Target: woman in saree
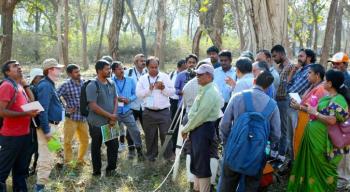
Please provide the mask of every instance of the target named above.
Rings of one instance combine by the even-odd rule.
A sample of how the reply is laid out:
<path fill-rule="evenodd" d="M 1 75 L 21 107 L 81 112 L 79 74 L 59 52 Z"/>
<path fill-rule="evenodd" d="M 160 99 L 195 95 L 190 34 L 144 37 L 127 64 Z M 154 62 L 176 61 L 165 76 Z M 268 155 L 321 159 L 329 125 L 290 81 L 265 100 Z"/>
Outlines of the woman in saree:
<path fill-rule="evenodd" d="M 296 102 L 296 101 L 292 99 L 291 104 L 290 104 L 292 108 L 299 111 L 298 116 L 298 122 L 294 135 L 293 147 L 294 153 L 294 157 L 296 157 L 299 147 L 304 131 L 304 129 L 306 125 L 309 120 L 309 114 L 306 113 L 307 109 L 307 105 L 313 105 L 315 101 L 318 102 L 318 100 L 325 96 L 328 92 L 324 89 L 324 87 L 322 83 L 324 78 L 325 72 L 325 70 L 323 66 L 319 64 L 312 64 L 310 67 L 308 76 L 308 80 L 311 84 L 310 88 L 306 91 L 302 97 L 301 103 L 300 104 Z"/>
<path fill-rule="evenodd" d="M 335 191 L 337 184 L 337 168 L 338 164 L 342 158 L 342 154 L 347 150 L 334 148 L 331 141 L 328 136 L 327 127 L 329 125 L 333 125 L 337 123 L 344 122 L 348 116 L 348 104 L 350 101 L 350 97 L 344 84 L 344 77 L 341 71 L 330 70 L 326 72 L 326 80 L 323 85 L 329 94 L 318 101 L 317 109 L 310 107 L 307 108 L 307 113 L 314 116 L 315 118 L 307 123 L 304 132 L 297 156 L 294 162 L 288 185 L 288 191 L 297 192 L 330 192 Z"/>

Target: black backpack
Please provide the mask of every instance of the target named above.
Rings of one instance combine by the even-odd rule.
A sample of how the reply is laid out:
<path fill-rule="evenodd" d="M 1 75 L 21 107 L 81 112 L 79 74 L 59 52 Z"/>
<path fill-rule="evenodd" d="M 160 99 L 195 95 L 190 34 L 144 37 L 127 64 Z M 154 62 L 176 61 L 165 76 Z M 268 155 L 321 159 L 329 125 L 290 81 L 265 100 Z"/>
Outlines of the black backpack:
<path fill-rule="evenodd" d="M 99 93 L 100 87 L 97 81 L 93 79 L 91 79 L 84 82 L 82 88 L 81 86 L 80 103 L 80 112 L 82 116 L 87 117 L 89 113 L 88 104 L 90 103 L 87 100 L 86 88 L 90 82 L 95 82 L 95 83 L 97 90 L 97 94 Z"/>
<path fill-rule="evenodd" d="M 14 96 L 12 97 L 10 101 L 6 107 L 7 110 L 11 105 L 13 105 L 16 99 L 16 97 L 18 92 L 18 88 L 16 84 L 10 80 L 8 80 L 4 79 L 4 80 L 0 82 L 0 86 L 4 81 L 8 81 L 14 86 L 15 90 Z M 0 129 L 2 128 L 3 124 L 3 117 L 0 116 Z"/>

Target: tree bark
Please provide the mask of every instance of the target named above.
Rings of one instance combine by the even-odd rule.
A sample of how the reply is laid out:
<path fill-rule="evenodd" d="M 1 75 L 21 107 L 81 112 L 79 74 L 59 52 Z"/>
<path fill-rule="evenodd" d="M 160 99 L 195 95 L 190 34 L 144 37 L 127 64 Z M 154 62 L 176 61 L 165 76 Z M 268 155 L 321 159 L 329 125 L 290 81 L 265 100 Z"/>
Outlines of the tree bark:
<path fill-rule="evenodd" d="M 2 33 L 2 38 L 0 62 L 0 66 L 1 65 L 6 61 L 11 59 L 12 50 L 13 32 L 13 15 L 15 7 L 19 0 L 13 0 L 11 1 L 2 1 L 1 3 L 1 7 L 0 7 L 2 15 L 1 19 Z"/>
<path fill-rule="evenodd" d="M 104 32 L 106 19 L 108 10 L 110 3 L 111 0 L 108 0 L 106 6 L 103 19 L 102 24 L 101 32 L 100 35 L 99 44 L 97 52 L 96 60 L 99 60 L 101 57 L 101 51 L 102 43 Z"/>
<path fill-rule="evenodd" d="M 231 2 L 230 0 L 231 9 L 233 13 L 235 18 L 235 22 L 238 36 L 240 41 L 240 51 L 243 51 L 245 47 L 245 42 L 243 30 L 243 26 L 239 9 L 239 4 L 238 0 L 232 0 Z"/>
<path fill-rule="evenodd" d="M 252 45 L 251 50 L 255 52 L 260 49 L 269 49 L 276 44 L 280 44 L 285 46 L 288 44 L 287 39 L 288 32 L 287 27 L 287 16 L 288 4 L 287 0 L 265 0 L 261 1 L 251 0 L 246 0 L 245 3 L 246 11 L 249 16 L 249 26 L 250 36 L 252 41 Z"/>
<path fill-rule="evenodd" d="M 67 66 L 69 62 L 68 60 L 69 54 L 68 56 L 69 50 L 68 52 L 69 47 L 68 43 L 69 33 L 69 7 L 68 0 L 64 0 L 64 28 L 63 45 L 63 61 L 65 66 Z"/>
<path fill-rule="evenodd" d="M 331 1 L 330 7 L 327 19 L 327 22 L 324 41 L 320 60 L 320 64 L 322 64 L 326 69 L 327 67 L 327 59 L 328 59 L 330 55 L 329 56 L 330 47 L 332 44 L 333 39 L 334 35 L 335 20 L 338 2 L 338 0 L 335 0 Z"/>
<path fill-rule="evenodd" d="M 82 63 L 84 70 L 87 70 L 89 66 L 88 64 L 87 49 L 87 25 L 88 21 L 86 13 L 83 13 L 82 8 L 81 10 L 81 5 L 80 0 L 77 0 L 78 7 L 77 5 L 78 10 L 78 14 L 80 21 L 82 36 Z"/>
<path fill-rule="evenodd" d="M 156 32 L 155 51 L 155 56 L 159 58 L 160 65 L 160 69 L 163 70 L 164 70 L 165 66 L 164 65 L 164 52 L 166 37 L 166 30 L 167 26 L 166 19 L 166 15 L 165 10 L 166 12 L 166 6 L 167 0 L 158 0 L 157 16 L 156 23 Z"/>
<path fill-rule="evenodd" d="M 100 27 L 101 16 L 102 14 L 102 9 L 104 1 L 105 0 L 100 0 L 99 8 L 98 17 L 97 23 L 97 27 Z"/>
<path fill-rule="evenodd" d="M 318 15 L 316 10 L 316 6 L 317 0 L 314 0 L 311 4 L 312 7 L 311 10 L 313 18 L 314 30 L 314 37 L 313 46 L 313 50 L 317 51 L 317 47 L 318 35 Z"/>
<path fill-rule="evenodd" d="M 116 60 L 118 59 L 119 55 L 119 36 L 122 22 L 124 11 L 124 0 L 114 0 L 113 3 L 113 15 L 112 20 L 110 24 L 109 32 L 108 36 L 109 42 L 109 52 L 113 59 Z"/>
<path fill-rule="evenodd" d="M 192 5 L 192 0 L 189 0 L 189 6 L 187 18 L 187 29 L 186 33 L 188 38 L 190 37 L 190 29 L 191 25 L 190 27 L 191 19 Z"/>
<path fill-rule="evenodd" d="M 141 40 L 141 45 L 143 54 L 147 57 L 147 48 L 146 39 L 144 34 L 144 30 L 140 25 L 135 14 L 131 1 L 132 0 L 126 0 L 126 2 L 129 8 L 131 15 L 133 24 L 134 24 L 136 28 L 138 33 L 139 33 Z"/>
<path fill-rule="evenodd" d="M 59 60 L 60 63 L 64 63 L 63 48 L 62 28 L 61 25 L 61 19 L 64 9 L 63 11 L 64 6 L 63 4 L 63 0 L 57 0 L 57 8 L 58 8 L 56 16 L 56 20 L 57 42 L 57 48 L 58 52 Z"/>
<path fill-rule="evenodd" d="M 334 52 L 335 53 L 340 51 L 341 49 L 342 31 L 343 27 L 342 20 L 343 16 L 343 12 L 344 6 L 343 7 L 344 2 L 343 0 L 339 0 L 339 2 L 336 15 L 336 20 L 335 35 Z"/>
<path fill-rule="evenodd" d="M 192 53 L 197 54 L 195 55 L 199 56 L 199 52 L 200 40 L 203 32 L 200 26 L 198 26 L 193 38 L 192 49 Z"/>

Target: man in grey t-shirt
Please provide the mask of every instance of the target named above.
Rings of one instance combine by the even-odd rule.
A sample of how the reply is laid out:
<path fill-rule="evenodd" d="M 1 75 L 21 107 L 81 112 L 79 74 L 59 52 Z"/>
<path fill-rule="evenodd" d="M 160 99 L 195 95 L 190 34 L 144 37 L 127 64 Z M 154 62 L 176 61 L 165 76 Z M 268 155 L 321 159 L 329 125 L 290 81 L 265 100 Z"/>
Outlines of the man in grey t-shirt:
<path fill-rule="evenodd" d="M 96 63 L 95 67 L 97 74 L 96 80 L 89 83 L 86 88 L 87 101 L 89 102 L 89 114 L 87 118 L 89 125 L 89 131 L 91 138 L 91 153 L 93 169 L 93 176 L 101 176 L 101 169 L 102 165 L 101 160 L 101 151 L 102 139 L 101 126 L 108 124 L 113 125 L 117 122 L 117 118 L 115 109 L 116 93 L 115 83 L 107 79 L 110 77 L 110 65 L 108 61 L 104 60 L 100 60 Z M 115 175 L 115 172 L 118 154 L 118 138 L 105 142 L 105 144 L 107 147 L 107 154 L 108 164 L 106 170 L 106 176 L 111 176 Z"/>

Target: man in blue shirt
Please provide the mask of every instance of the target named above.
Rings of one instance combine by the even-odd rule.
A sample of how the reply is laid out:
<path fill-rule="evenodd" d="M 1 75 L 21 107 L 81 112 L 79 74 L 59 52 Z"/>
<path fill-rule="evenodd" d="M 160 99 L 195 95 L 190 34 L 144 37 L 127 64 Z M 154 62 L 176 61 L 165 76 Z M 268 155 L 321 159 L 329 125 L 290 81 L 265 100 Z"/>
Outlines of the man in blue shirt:
<path fill-rule="evenodd" d="M 255 78 L 257 78 L 259 74 L 263 72 L 264 71 L 269 71 L 269 68 L 267 62 L 263 61 L 258 61 L 260 62 L 254 62 L 252 66 L 253 67 L 252 70 L 254 77 Z M 265 93 L 273 99 L 275 98 L 276 92 L 274 85 L 272 83 L 265 91 Z"/>
<path fill-rule="evenodd" d="M 221 67 L 216 68 L 214 71 L 214 81 L 215 83 L 218 87 L 224 99 L 224 107 L 222 110 L 224 111 L 230 99 L 232 91 L 232 87 L 228 84 L 228 80 L 230 79 L 235 80 L 236 78 L 236 74 L 235 69 L 232 65 L 232 56 L 231 52 L 227 50 L 224 50 L 219 53 L 219 55 L 221 63 Z"/>
<path fill-rule="evenodd" d="M 116 91 L 118 98 L 118 111 L 119 123 L 122 128 L 121 122 L 126 125 L 127 130 L 131 137 L 137 150 L 139 160 L 143 160 L 142 145 L 141 140 L 140 131 L 136 123 L 130 104 L 132 102 L 137 98 L 135 93 L 136 85 L 133 79 L 128 77 L 124 77 L 124 68 L 121 62 L 116 61 L 111 65 L 112 70 L 115 75 L 113 79 L 116 85 Z M 129 148 L 129 158 L 133 158 L 135 153 L 134 148 Z M 122 132 L 120 136 L 125 138 L 125 129 L 123 134 Z"/>

